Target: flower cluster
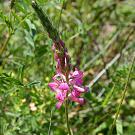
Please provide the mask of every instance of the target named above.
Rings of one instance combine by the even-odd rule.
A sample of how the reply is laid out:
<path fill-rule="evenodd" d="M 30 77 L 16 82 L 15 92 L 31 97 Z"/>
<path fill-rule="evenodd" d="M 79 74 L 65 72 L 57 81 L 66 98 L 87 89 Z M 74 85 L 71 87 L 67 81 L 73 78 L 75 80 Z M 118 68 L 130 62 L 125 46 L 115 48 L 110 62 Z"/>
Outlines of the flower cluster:
<path fill-rule="evenodd" d="M 80 97 L 82 93 L 84 93 L 88 91 L 88 88 L 87 87 L 83 87 L 82 85 L 83 81 L 82 78 L 83 80 L 83 72 L 82 72 L 77 69 L 76 68 L 74 72 L 70 72 L 68 78 L 66 78 L 66 76 L 61 73 L 57 73 L 53 78 L 53 82 L 49 83 L 49 87 L 53 90 L 52 91 L 56 93 L 56 98 L 58 101 L 57 106 L 56 104 L 56 108 L 58 108 L 59 109 L 62 105 L 63 103 L 66 99 L 70 99 L 72 101 L 77 102 L 82 105 L 85 103 L 85 99 Z M 68 83 L 67 81 L 68 79 Z"/>
<path fill-rule="evenodd" d="M 58 101 L 56 108 L 60 108 L 65 100 L 70 100 L 78 103 L 82 105 L 83 104 L 85 103 L 85 99 L 80 97 L 82 93 L 84 93 L 88 91 L 88 88 L 82 86 L 83 80 L 83 72 L 82 72 L 77 69 L 73 72 L 71 70 L 70 58 L 68 54 L 68 52 L 63 41 L 62 40 L 58 40 L 60 41 L 54 42 L 52 49 L 54 53 L 54 57 L 57 64 L 56 67 L 56 74 L 53 78 L 53 82 L 49 83 L 49 87 L 53 90 L 52 91 L 56 93 L 56 98 Z"/>
<path fill-rule="evenodd" d="M 73 73 L 71 69 L 70 57 L 68 54 L 67 48 L 66 48 L 64 43 L 61 39 L 59 33 L 55 27 L 54 28 L 49 18 L 48 17 L 39 6 L 35 1 L 32 1 L 32 6 L 36 12 L 42 23 L 45 29 L 48 33 L 48 36 L 52 39 L 53 43 L 52 49 L 54 53 L 54 57 L 57 64 L 56 67 L 56 74 L 53 78 L 53 82 L 49 83 L 49 87 L 56 93 L 56 98 L 58 101 L 57 106 L 55 107 L 60 108 L 64 101 L 69 99 L 73 101 L 77 102 L 80 104 L 84 104 L 85 100 L 84 99 L 80 97 L 82 93 L 86 92 L 88 90 L 87 88 L 82 86 L 83 80 L 82 82 L 83 76 L 83 72 L 80 71 L 76 69 L 75 70 Z"/>

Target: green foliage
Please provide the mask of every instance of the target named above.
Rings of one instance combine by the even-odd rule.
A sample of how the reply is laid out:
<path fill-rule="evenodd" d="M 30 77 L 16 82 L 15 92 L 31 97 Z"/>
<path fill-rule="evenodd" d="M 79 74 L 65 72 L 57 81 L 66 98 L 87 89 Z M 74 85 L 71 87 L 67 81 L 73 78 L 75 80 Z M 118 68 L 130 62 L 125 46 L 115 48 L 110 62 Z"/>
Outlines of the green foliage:
<path fill-rule="evenodd" d="M 74 103 L 69 105 L 69 117 L 70 125 L 73 131 L 74 135 L 107 135 L 113 122 L 117 109 L 119 105 L 126 82 L 132 60 L 135 50 L 135 36 L 134 32 L 135 24 L 135 12 L 134 8 L 135 4 L 134 0 L 80 0 L 37 0 L 38 3 L 43 10 L 49 17 L 54 27 L 56 27 L 60 35 L 64 41 L 72 60 L 72 64 L 84 71 L 85 78 L 84 83 L 89 85 L 90 81 L 96 77 L 117 54 L 122 54 L 119 60 L 109 67 L 108 73 L 103 74 L 90 89 L 90 92 L 84 95 L 86 99 L 86 105 L 80 106 Z M 30 0 L 12 0 L 11 3 L 7 0 L 3 1 L 0 1 L 0 81 L 0 135 L 47 135 L 50 129 L 51 135 L 62 135 L 67 134 L 64 112 L 64 107 L 57 111 L 55 108 L 56 101 L 54 95 L 48 87 L 48 82 L 50 82 L 55 70 L 55 64 L 52 51 L 52 41 L 44 30 L 42 25 L 31 5 L 32 4 Z M 119 116 L 114 126 L 113 135 L 135 135 L 135 75 L 135 65 L 134 65 L 131 73 L 125 98 L 120 110 Z M 30 103 L 34 103 L 36 110 L 32 111 L 30 107 Z M 51 36 L 57 35 L 56 30 Z"/>

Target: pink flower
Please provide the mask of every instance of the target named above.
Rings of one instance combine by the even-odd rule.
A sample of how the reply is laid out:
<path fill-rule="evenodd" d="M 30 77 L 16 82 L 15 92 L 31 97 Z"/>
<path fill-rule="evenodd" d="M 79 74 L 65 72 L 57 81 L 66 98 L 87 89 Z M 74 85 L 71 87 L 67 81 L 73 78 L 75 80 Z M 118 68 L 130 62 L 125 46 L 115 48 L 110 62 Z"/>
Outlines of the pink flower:
<path fill-rule="evenodd" d="M 83 87 L 82 85 L 83 81 L 83 72 L 78 70 L 79 69 L 75 69 L 75 71 L 74 72 L 70 72 L 69 75 L 68 80 L 69 78 L 69 82 L 66 81 L 66 77 L 61 73 L 57 73 L 53 78 L 53 82 L 49 83 L 49 86 L 56 95 L 56 98 L 58 102 L 56 105 L 56 108 L 59 109 L 62 105 L 63 103 L 66 99 L 67 98 L 82 105 L 85 103 L 85 99 L 80 97 L 82 93 L 88 92 L 88 88 L 87 87 Z"/>
<path fill-rule="evenodd" d="M 74 90 L 79 92 L 82 93 L 86 91 L 85 88 L 80 87 L 76 85 L 74 85 L 73 88 Z"/>
<path fill-rule="evenodd" d="M 56 82 L 51 82 L 50 84 L 49 82 L 49 87 L 54 91 L 57 89 L 58 85 Z"/>
<path fill-rule="evenodd" d="M 70 83 L 74 84 L 79 85 L 81 86 L 83 82 L 83 72 L 78 70 L 79 69 L 75 69 L 75 71 L 70 73 L 70 81 L 69 79 Z"/>
<path fill-rule="evenodd" d="M 77 102 L 81 105 L 85 104 L 85 99 L 83 98 L 71 97 L 70 99 L 75 102 Z"/>
<path fill-rule="evenodd" d="M 49 83 L 49 86 L 52 90 L 53 91 L 56 93 L 56 98 L 58 101 L 57 105 L 56 103 L 56 108 L 58 108 L 59 109 L 65 100 L 68 92 L 69 90 L 69 86 L 66 82 L 65 76 L 62 74 L 56 74 L 53 78 L 54 82 Z"/>
<path fill-rule="evenodd" d="M 60 91 L 61 90 L 65 90 L 68 91 L 69 89 L 69 87 L 67 83 L 61 83 L 59 86 Z"/>
<path fill-rule="evenodd" d="M 60 109 L 61 105 L 62 107 L 63 102 L 59 101 L 56 105 L 56 108 L 59 109 Z"/>

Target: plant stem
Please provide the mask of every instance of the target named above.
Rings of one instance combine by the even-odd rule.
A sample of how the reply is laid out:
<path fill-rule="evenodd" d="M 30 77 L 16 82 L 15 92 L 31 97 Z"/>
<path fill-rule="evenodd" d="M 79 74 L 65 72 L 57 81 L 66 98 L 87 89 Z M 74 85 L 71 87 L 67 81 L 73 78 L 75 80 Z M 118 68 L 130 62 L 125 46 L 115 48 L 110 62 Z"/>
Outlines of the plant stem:
<path fill-rule="evenodd" d="M 51 131 L 52 119 L 53 110 L 51 110 L 50 117 L 50 122 L 49 126 L 48 135 L 52 134 L 51 133 Z"/>
<path fill-rule="evenodd" d="M 3 46 L 2 47 L 1 49 L 0 47 L 0 57 L 1 57 L 8 44 L 10 39 L 12 35 L 11 33 L 7 38 Z"/>
<path fill-rule="evenodd" d="M 130 68 L 129 71 L 127 78 L 127 79 L 124 89 L 121 99 L 120 103 L 117 110 L 115 117 L 110 130 L 109 129 L 109 134 L 107 135 L 112 135 L 113 129 L 116 123 L 116 121 L 119 115 L 122 103 L 123 103 L 127 90 L 128 84 L 130 80 L 130 76 L 134 65 L 135 58 L 135 54 L 134 54 L 132 63 Z"/>
<path fill-rule="evenodd" d="M 66 100 L 65 103 L 65 114 L 67 127 L 68 133 L 69 135 L 73 135 L 71 133 L 69 121 L 68 114 L 68 100 Z"/>
<path fill-rule="evenodd" d="M 59 30 L 61 19 L 62 14 L 65 3 L 65 0 L 64 0 L 62 4 L 62 8 L 61 8 L 59 20 L 58 25 L 58 30 Z"/>

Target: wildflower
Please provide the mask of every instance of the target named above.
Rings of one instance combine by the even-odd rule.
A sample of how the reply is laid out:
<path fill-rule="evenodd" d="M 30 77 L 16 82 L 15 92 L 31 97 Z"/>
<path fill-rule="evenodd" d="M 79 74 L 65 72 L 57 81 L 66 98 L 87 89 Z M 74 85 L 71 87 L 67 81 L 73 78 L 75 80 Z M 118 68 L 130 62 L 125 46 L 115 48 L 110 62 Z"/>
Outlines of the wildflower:
<path fill-rule="evenodd" d="M 79 69 L 75 69 L 75 71 L 71 71 L 70 57 L 69 56 L 67 50 L 63 41 L 61 40 L 58 41 L 60 42 L 54 42 L 52 49 L 54 53 L 54 57 L 56 62 L 57 62 L 56 69 L 56 74 L 53 78 L 53 82 L 49 83 L 49 86 L 56 95 L 56 98 L 58 102 L 56 105 L 56 108 L 60 108 L 65 100 L 70 99 L 70 100 L 78 103 L 82 105 L 85 103 L 85 99 L 80 97 L 82 93 L 84 93 L 88 91 L 88 88 L 84 87 L 83 86 L 83 72 L 78 70 Z"/>
<path fill-rule="evenodd" d="M 84 99 L 80 97 L 82 93 L 86 92 L 87 90 L 88 89 L 82 86 L 83 80 L 83 72 L 80 71 L 76 69 L 75 70 L 73 73 L 71 70 L 70 56 L 69 58 L 67 47 L 66 49 L 65 44 L 61 39 L 57 30 L 52 24 L 49 18 L 48 17 L 38 5 L 35 1 L 32 1 L 32 5 L 41 21 L 45 29 L 48 33 L 48 36 L 53 40 L 53 44 L 52 49 L 54 53 L 54 58 L 56 62 L 56 74 L 53 78 L 53 82 L 49 83 L 49 87 L 53 90 L 52 91 L 56 93 L 56 98 L 58 101 L 57 105 L 55 106 L 58 108 L 60 108 L 63 103 L 66 99 L 70 99 L 71 100 L 79 103 L 80 104 L 84 104 Z"/>
<path fill-rule="evenodd" d="M 68 78 L 69 82 L 67 82 L 66 77 L 66 76 L 61 73 L 57 73 L 53 78 L 53 82 L 49 83 L 49 86 L 56 95 L 56 100 L 57 98 L 58 102 L 55 107 L 59 109 L 62 105 L 63 103 L 66 99 L 67 98 L 82 105 L 85 103 L 85 99 L 80 97 L 82 93 L 84 93 L 88 91 L 88 88 L 87 87 L 83 87 L 82 85 L 83 81 L 83 72 L 82 72 L 77 69 L 73 72 L 70 72 Z"/>

